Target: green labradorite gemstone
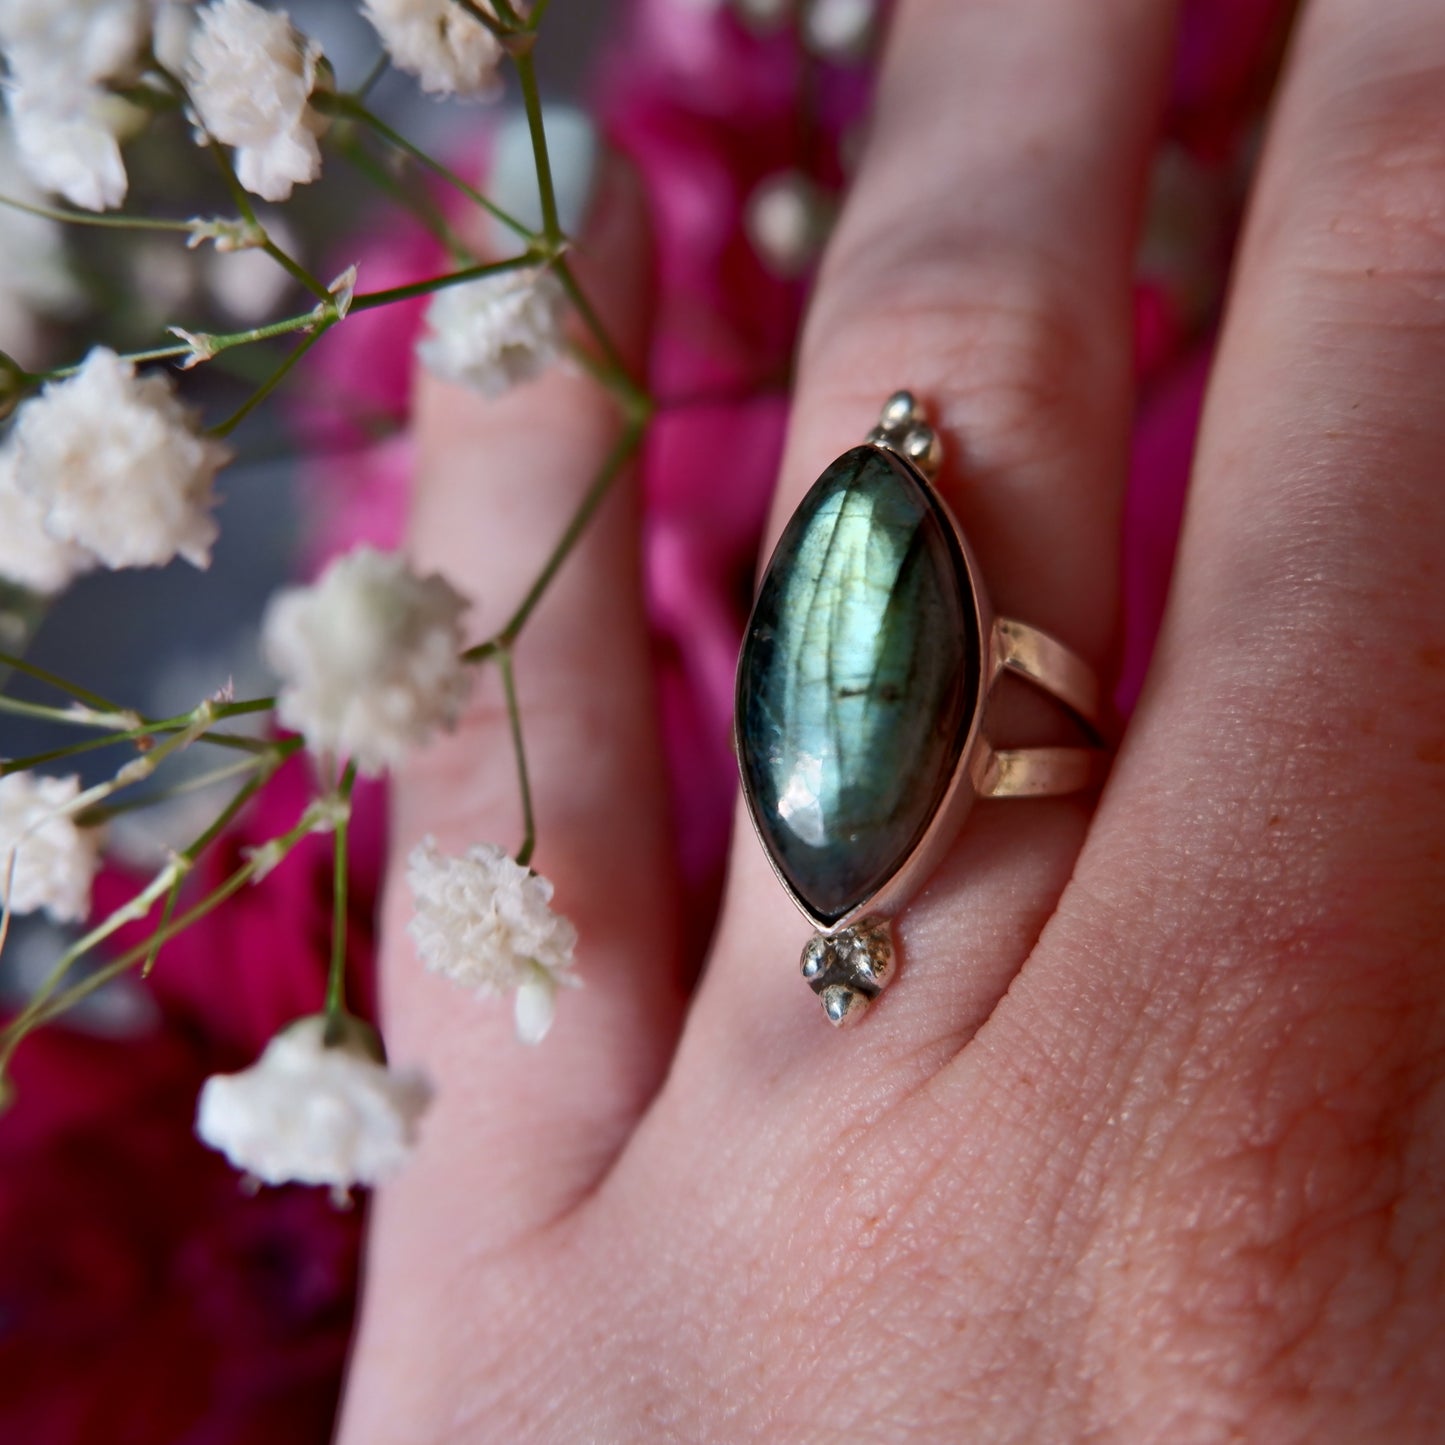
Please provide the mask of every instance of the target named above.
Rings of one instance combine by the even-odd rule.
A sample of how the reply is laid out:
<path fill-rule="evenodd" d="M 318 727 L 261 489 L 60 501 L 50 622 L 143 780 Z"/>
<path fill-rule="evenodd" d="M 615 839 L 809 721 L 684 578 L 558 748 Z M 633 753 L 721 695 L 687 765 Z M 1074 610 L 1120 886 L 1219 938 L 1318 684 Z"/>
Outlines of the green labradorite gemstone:
<path fill-rule="evenodd" d="M 912 852 L 947 792 L 971 724 L 980 685 L 980 624 L 953 529 L 936 500 L 906 464 L 888 450 L 862 445 L 839 458 L 820 477 L 791 518 L 769 563 L 744 641 L 737 688 L 738 747 L 746 794 L 764 844 L 799 899 L 819 923 L 830 925 L 873 897 Z"/>

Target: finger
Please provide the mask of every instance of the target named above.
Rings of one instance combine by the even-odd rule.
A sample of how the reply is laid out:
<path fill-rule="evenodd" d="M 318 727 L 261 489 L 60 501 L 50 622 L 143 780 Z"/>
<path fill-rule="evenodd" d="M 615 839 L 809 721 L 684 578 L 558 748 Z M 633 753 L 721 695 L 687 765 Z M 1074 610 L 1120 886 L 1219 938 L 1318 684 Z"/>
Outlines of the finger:
<path fill-rule="evenodd" d="M 1171 35 L 1172 7 L 1157 0 L 1000 5 L 914 0 L 897 11 L 868 151 L 824 266 L 801 351 L 799 386 L 774 521 L 775 532 L 825 464 L 864 437 L 889 393 L 906 386 L 922 398 L 945 443 L 940 485 L 969 535 L 997 610 L 1044 627 L 1102 667 L 1114 632 L 1117 521 L 1130 407 L 1129 287 L 1135 223 Z M 982 804 L 930 889 L 907 910 L 896 931 L 908 983 L 884 994 L 867 1026 L 869 1054 L 943 1058 L 987 1012 L 1026 953 L 1068 872 L 1086 813 L 1075 803 Z M 722 1039 L 773 1030 L 806 1068 L 812 1047 L 838 1049 L 795 969 L 807 928 L 783 898 L 746 823 L 740 824 L 717 956 L 700 1005 L 697 1029 Z"/>
<path fill-rule="evenodd" d="M 1065 1013 L 1091 1022 L 1068 1040 L 1069 1083 L 1034 1091 L 1046 1120 L 1065 1089 L 1096 1117 L 1125 1122 L 1110 1145 L 1141 1157 L 1110 1217 L 1145 1222 L 1127 1245 L 1132 1276 L 1190 1290 L 1190 1318 L 1151 1311 L 1148 1341 L 1115 1314 L 1100 1329 L 1142 1359 L 1137 1379 L 1162 1392 L 1180 1389 L 1182 1350 L 1202 1419 L 1270 1409 L 1270 1437 L 1419 1439 L 1441 1404 L 1430 1362 L 1445 1331 L 1437 1294 L 1439 1201 L 1428 1193 L 1445 1162 L 1438 1113 L 1442 1050 L 1440 939 L 1445 930 L 1445 410 L 1439 405 L 1445 369 L 1445 21 L 1439 3 L 1315 0 L 1299 34 L 1256 191 L 1205 421 L 1169 617 L 1147 691 L 1058 924 L 991 1025 L 991 1061 L 1005 1079 L 1064 1048 Z M 1343 1369 L 1363 1385 L 1341 1412 L 1310 1387 Z M 1099 1252 L 1123 1248 L 1107 1229 Z"/>
<path fill-rule="evenodd" d="M 676 965 L 669 837 L 661 788 L 640 587 L 635 499 L 629 477 L 620 480 L 524 628 L 515 650 L 515 668 L 537 826 L 536 869 L 556 885 L 554 905 L 577 924 L 580 991 L 561 994 L 553 1035 L 536 1051 L 515 1042 L 510 1004 L 471 1000 L 449 981 L 423 972 L 405 930 L 412 910 L 404 869 L 408 852 L 429 833 L 449 853 L 486 840 L 514 850 L 523 833 L 519 781 L 499 670 L 486 668 L 458 731 L 416 759 L 395 781 L 392 821 L 392 864 L 384 914 L 383 1001 L 389 1045 L 397 1059 L 422 1063 L 438 1087 L 417 1158 L 389 1193 L 383 1212 L 408 1219 L 408 1236 L 436 1260 L 436 1230 L 476 1243 L 517 1224 L 535 1225 L 587 1186 L 651 1093 L 665 1064 L 682 998 Z M 618 407 L 595 381 L 577 371 L 559 368 L 495 402 L 423 375 L 416 394 L 417 477 L 409 546 L 421 567 L 438 569 L 475 597 L 479 636 L 501 629 L 535 581 L 622 431 Z M 629 356 L 640 350 L 647 266 L 640 194 L 631 172 L 617 168 L 605 179 L 581 252 L 585 274 Z"/>

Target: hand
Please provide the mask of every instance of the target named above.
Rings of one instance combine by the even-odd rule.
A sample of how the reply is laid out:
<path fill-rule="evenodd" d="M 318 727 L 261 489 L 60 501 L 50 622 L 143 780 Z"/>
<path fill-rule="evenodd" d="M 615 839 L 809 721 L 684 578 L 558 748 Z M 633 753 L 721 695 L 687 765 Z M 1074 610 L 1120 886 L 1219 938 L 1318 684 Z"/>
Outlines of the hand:
<path fill-rule="evenodd" d="M 364 1320 L 342 1430 L 345 1445 L 455 1441 L 1425 1441 L 1445 1417 L 1445 1111 L 1445 477 L 1445 21 L 1435 0 L 1316 0 L 1305 15 L 1274 117 L 1211 388 L 1171 607 L 1148 685 L 1097 809 L 1065 801 L 984 804 L 899 928 L 901 977 L 857 1032 L 830 1031 L 796 970 L 806 930 L 742 825 L 707 975 L 686 998 L 640 601 L 632 497 L 611 500 L 517 651 L 542 838 L 536 862 L 581 930 L 585 991 L 563 998 L 554 1035 L 536 1052 L 514 1045 L 507 1008 L 475 1006 L 417 965 L 406 938 L 404 883 L 387 904 L 383 1004 L 394 1058 L 429 1068 L 440 1090 L 413 1167 L 377 1199 Z M 806 335 L 774 526 L 899 385 L 925 396 L 947 442 L 946 488 L 1000 610 L 1050 630 L 1104 668 L 1115 636 L 1118 514 L 1130 412 L 1129 278 L 1135 223 L 1172 36 L 1163 0 L 903 0 L 896 13 L 868 154 L 824 267 Z M 613 410 L 585 378 L 557 376 L 488 407 L 434 385 L 422 391 L 414 552 L 505 616 L 616 428 Z M 516 836 L 515 783 L 499 696 L 485 693 L 466 724 L 398 781 L 395 858 L 430 830 L 449 848 Z M 602 236 L 611 311 L 635 332 L 644 280 Z"/>

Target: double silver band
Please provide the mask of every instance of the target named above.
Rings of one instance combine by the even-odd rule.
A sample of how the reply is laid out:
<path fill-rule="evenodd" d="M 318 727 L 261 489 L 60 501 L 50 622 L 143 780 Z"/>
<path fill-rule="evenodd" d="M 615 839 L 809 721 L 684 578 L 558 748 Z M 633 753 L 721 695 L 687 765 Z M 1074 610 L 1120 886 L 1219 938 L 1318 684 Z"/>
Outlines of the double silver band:
<path fill-rule="evenodd" d="M 1106 726 L 1102 688 L 1094 669 L 1073 651 L 1044 631 L 1013 618 L 993 619 L 985 664 L 986 689 L 989 693 L 1006 672 L 1019 676 L 1061 703 L 1091 741 L 1089 746 L 1036 747 L 1025 749 L 996 749 L 985 739 L 979 738 L 969 759 L 969 772 L 977 798 L 1037 798 L 1070 794 L 1098 788 L 1107 773 L 1110 758 L 1103 744 Z M 889 399 L 867 441 L 900 454 L 927 483 L 934 484 L 942 461 L 942 443 L 911 393 L 901 390 Z"/>
<path fill-rule="evenodd" d="M 1038 798 L 1091 790 L 1101 784 L 1109 766 L 1109 754 L 1101 744 L 1105 728 L 1100 684 L 1092 669 L 1077 655 L 1049 635 L 1018 620 L 1001 618 L 994 620 L 991 639 L 994 684 L 1006 672 L 1023 678 L 1061 703 L 1089 737 L 1097 740 L 1096 745 L 995 749 L 982 738 L 969 761 L 974 788 L 980 798 Z"/>

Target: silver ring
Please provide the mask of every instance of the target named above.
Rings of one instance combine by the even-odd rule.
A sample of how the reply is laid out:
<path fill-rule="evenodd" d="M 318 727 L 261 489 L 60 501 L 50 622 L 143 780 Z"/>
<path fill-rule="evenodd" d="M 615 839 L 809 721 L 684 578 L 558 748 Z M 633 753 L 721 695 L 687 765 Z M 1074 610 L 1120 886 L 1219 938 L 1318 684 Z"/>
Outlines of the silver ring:
<path fill-rule="evenodd" d="M 834 1025 L 854 1022 L 895 972 L 890 920 L 933 872 L 977 799 L 1055 796 L 1095 788 L 1107 770 L 1101 688 L 1094 669 L 1058 641 L 1028 624 L 994 616 L 966 537 L 933 483 L 942 459 L 941 441 L 910 392 L 891 396 L 867 442 L 841 455 L 823 472 L 788 521 L 763 576 L 740 654 L 736 688 L 735 742 L 745 799 L 756 832 L 783 887 L 816 930 L 803 951 L 802 970 Z M 992 688 L 1006 672 L 1022 677 L 1063 704 L 1088 740 L 1086 746 L 995 749 L 983 734 L 983 717 Z"/>

